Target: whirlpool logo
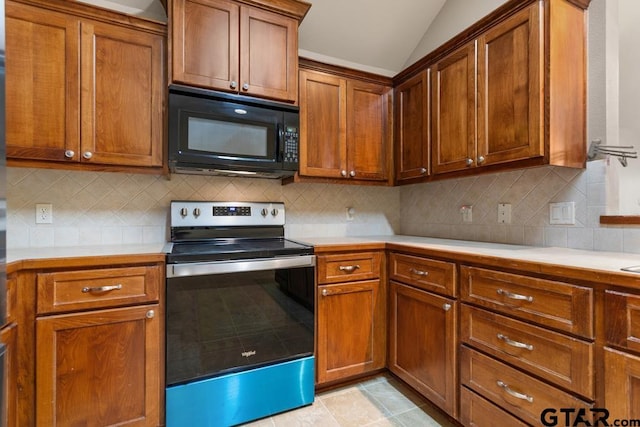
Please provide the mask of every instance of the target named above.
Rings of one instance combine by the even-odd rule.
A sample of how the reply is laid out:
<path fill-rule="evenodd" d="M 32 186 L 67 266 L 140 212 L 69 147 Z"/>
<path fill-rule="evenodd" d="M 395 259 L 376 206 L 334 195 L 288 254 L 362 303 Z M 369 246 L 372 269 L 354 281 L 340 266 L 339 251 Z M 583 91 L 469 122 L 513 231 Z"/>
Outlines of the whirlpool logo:
<path fill-rule="evenodd" d="M 605 426 L 628 427 L 640 427 L 640 419 L 611 419 L 609 411 L 604 408 L 546 408 L 541 413 L 540 420 L 543 425 L 549 427 L 576 427 L 581 426 L 586 427 Z"/>
<path fill-rule="evenodd" d="M 241 353 L 243 357 L 249 358 L 250 357 L 256 355 L 256 351 L 254 350 L 250 351 L 246 351 Z"/>

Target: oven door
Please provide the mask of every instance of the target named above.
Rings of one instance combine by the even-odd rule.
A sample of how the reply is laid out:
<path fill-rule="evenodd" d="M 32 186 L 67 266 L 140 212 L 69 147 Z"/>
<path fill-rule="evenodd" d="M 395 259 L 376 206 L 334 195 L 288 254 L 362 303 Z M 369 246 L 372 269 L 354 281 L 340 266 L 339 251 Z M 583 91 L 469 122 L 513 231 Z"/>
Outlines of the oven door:
<path fill-rule="evenodd" d="M 166 375 L 167 387 L 292 360 L 314 355 L 314 306 L 313 299 L 315 255 L 267 259 L 201 263 L 171 264 L 167 266 L 166 333 Z"/>

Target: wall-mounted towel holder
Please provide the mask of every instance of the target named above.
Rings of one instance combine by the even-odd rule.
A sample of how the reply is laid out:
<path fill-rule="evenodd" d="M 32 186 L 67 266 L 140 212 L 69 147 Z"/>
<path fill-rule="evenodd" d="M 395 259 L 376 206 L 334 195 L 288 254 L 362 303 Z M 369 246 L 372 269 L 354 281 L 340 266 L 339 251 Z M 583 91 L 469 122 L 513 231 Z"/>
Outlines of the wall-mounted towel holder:
<path fill-rule="evenodd" d="M 617 157 L 623 167 L 627 167 L 627 159 L 638 159 L 637 151 L 633 151 L 634 147 L 632 146 L 614 146 L 602 145 L 602 141 L 599 139 L 594 139 L 590 144 L 587 156 L 588 161 L 595 160 L 597 159 L 599 155 L 608 155 Z"/>

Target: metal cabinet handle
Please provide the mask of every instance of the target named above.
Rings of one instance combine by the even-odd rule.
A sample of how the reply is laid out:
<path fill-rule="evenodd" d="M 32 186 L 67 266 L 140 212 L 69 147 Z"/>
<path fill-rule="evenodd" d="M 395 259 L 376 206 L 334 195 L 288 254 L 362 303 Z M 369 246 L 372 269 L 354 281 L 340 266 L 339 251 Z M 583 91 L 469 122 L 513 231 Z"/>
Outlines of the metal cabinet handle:
<path fill-rule="evenodd" d="M 422 174 L 426 174 L 427 170 L 427 168 L 424 168 L 424 167 L 420 169 L 420 173 Z"/>
<path fill-rule="evenodd" d="M 497 385 L 510 395 L 516 398 L 527 401 L 527 402 L 532 403 L 534 399 L 533 398 L 532 396 L 512 390 L 507 384 L 500 380 L 497 380 Z"/>
<path fill-rule="evenodd" d="M 483 156 L 479 156 L 477 160 L 478 165 L 479 164 L 483 164 L 485 160 L 485 157 Z"/>
<path fill-rule="evenodd" d="M 326 296 L 330 293 L 326 290 L 328 289 L 323 289 L 321 293 L 323 297 L 324 296 Z"/>
<path fill-rule="evenodd" d="M 244 91 L 248 91 L 249 89 L 249 85 L 248 83 L 244 83 L 242 87 L 242 88 Z"/>
<path fill-rule="evenodd" d="M 512 340 L 507 336 L 500 333 L 497 333 L 497 338 L 503 341 L 507 344 L 513 347 L 525 349 L 532 351 L 533 349 L 533 345 L 528 344 Z"/>
<path fill-rule="evenodd" d="M 473 165 L 474 161 L 472 160 L 474 159 L 468 158 L 466 160 L 466 165 L 469 166 Z"/>
<path fill-rule="evenodd" d="M 452 307 L 451 304 L 447 303 L 446 303 L 442 306 L 444 310 L 445 311 L 449 311 L 451 308 Z"/>
<path fill-rule="evenodd" d="M 83 153 L 83 157 L 86 159 L 91 159 L 93 155 L 92 152 L 88 151 Z"/>
<path fill-rule="evenodd" d="M 410 272 L 419 276 L 428 276 L 429 273 L 426 271 L 418 270 L 414 268 L 412 268 L 411 267 Z"/>
<path fill-rule="evenodd" d="M 349 273 L 353 273 L 356 270 L 360 268 L 360 266 L 358 265 L 351 265 L 347 266 L 339 266 L 339 270 L 342 271 Z"/>
<path fill-rule="evenodd" d="M 66 158 L 73 158 L 75 156 L 75 152 L 72 150 L 66 150 L 64 154 Z"/>
<path fill-rule="evenodd" d="M 151 319 L 155 317 L 155 312 L 154 310 L 150 310 L 145 314 L 146 318 Z"/>
<path fill-rule="evenodd" d="M 347 175 L 347 171 L 345 170 L 341 170 L 341 173 L 340 171 L 341 176 L 346 177 Z"/>
<path fill-rule="evenodd" d="M 237 87 L 237 83 L 236 81 L 232 81 L 230 82 L 230 86 L 232 89 L 236 89 Z"/>
<path fill-rule="evenodd" d="M 97 287 L 84 287 L 82 290 L 83 293 L 98 292 L 106 292 L 116 290 L 121 290 L 122 288 L 122 284 L 117 284 L 119 285 L 112 285 Z"/>
<path fill-rule="evenodd" d="M 497 294 L 504 296 L 510 299 L 522 301 L 533 302 L 534 298 L 532 296 L 528 296 L 519 294 L 512 293 L 508 291 L 502 289 L 498 289 Z"/>
<path fill-rule="evenodd" d="M 353 170 L 352 171 L 351 170 L 349 174 L 351 177 L 355 177 L 356 176 L 356 172 Z"/>

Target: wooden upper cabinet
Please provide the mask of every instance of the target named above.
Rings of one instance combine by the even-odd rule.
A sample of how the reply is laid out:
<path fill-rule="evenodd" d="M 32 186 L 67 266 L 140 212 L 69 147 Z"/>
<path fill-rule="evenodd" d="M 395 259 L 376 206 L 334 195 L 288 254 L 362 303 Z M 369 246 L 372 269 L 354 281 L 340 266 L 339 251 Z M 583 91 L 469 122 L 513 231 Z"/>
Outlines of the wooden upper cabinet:
<path fill-rule="evenodd" d="M 172 27 L 172 82 L 292 102 L 297 102 L 298 86 L 298 44 L 297 39 L 298 19 L 228 0 L 176 0 L 172 2 L 172 15 L 170 20 Z"/>
<path fill-rule="evenodd" d="M 390 141 L 390 124 L 391 107 L 389 103 L 389 94 L 390 88 L 376 84 L 353 81 L 347 81 L 347 124 L 346 128 L 347 142 L 347 167 L 350 177 L 365 180 L 386 180 L 388 176 L 388 157 L 387 153 Z"/>
<path fill-rule="evenodd" d="M 542 34 L 540 30 L 540 22 L 541 4 L 534 4 L 486 32 L 478 40 L 478 128 L 477 151 L 475 160 L 477 165 L 487 165 L 545 155 L 542 124 L 543 112 L 542 77 Z"/>
<path fill-rule="evenodd" d="M 482 171 L 496 171 L 517 167 L 548 165 L 582 168 L 586 165 L 586 29 L 585 10 L 590 2 L 569 0 L 526 0 L 519 2 L 508 2 L 394 78 L 398 97 L 404 96 L 402 91 L 419 81 L 419 73 L 431 72 L 429 92 L 430 105 L 424 100 L 421 109 L 430 108 L 431 179 L 472 174 Z M 398 99 L 396 151 L 396 183 L 412 182 L 407 171 L 415 171 L 418 165 L 405 155 L 408 138 L 404 134 L 406 126 L 400 121 L 412 116 Z"/>
<path fill-rule="evenodd" d="M 84 162 L 118 165 L 147 166 L 162 167 L 163 116 L 164 66 L 163 39 L 157 35 L 97 22 L 83 22 L 81 28 L 81 72 L 82 98 L 81 155 Z"/>
<path fill-rule="evenodd" d="M 239 78 L 239 29 L 240 21 L 239 14 L 240 7 L 234 2 L 222 0 L 181 0 L 172 2 L 172 81 L 206 87 L 219 88 L 226 90 L 237 89 L 237 82 Z M 236 87 L 231 89 L 231 81 L 235 81 Z"/>
<path fill-rule="evenodd" d="M 431 100 L 432 122 L 432 167 L 435 174 L 463 169 L 474 163 L 476 122 L 475 113 L 475 79 L 476 43 L 472 42 L 447 56 L 432 66 Z"/>
<path fill-rule="evenodd" d="M 348 78 L 340 75 L 304 69 L 300 71 L 300 176 L 331 178 L 359 181 L 388 181 L 390 174 L 391 125 L 392 119 L 391 86 Z"/>
<path fill-rule="evenodd" d="M 395 120 L 396 132 L 395 147 L 396 181 L 400 181 L 427 176 L 430 170 L 429 115 L 429 84 L 430 68 L 402 83 L 395 88 Z"/>
<path fill-rule="evenodd" d="M 11 165 L 43 165 L 50 167 L 89 169 L 91 164 L 125 167 L 161 167 L 163 158 L 164 62 L 164 30 L 160 24 L 152 24 L 111 12 L 99 11 L 100 22 L 85 18 L 97 10 L 85 5 L 76 6 L 83 17 L 73 15 L 74 8 L 62 1 L 53 1 L 45 8 L 7 1 L 7 157 Z"/>
<path fill-rule="evenodd" d="M 36 159 L 56 161 L 65 161 L 65 150 L 79 151 L 79 55 L 79 20 L 67 15 L 7 1 L 6 7 L 6 137 L 8 158 Z"/>
<path fill-rule="evenodd" d="M 299 174 L 305 176 L 328 177 L 341 178 L 341 171 L 346 171 L 347 165 L 346 128 L 346 83 L 344 79 L 326 74 L 302 70 L 300 76 L 300 157 Z"/>

